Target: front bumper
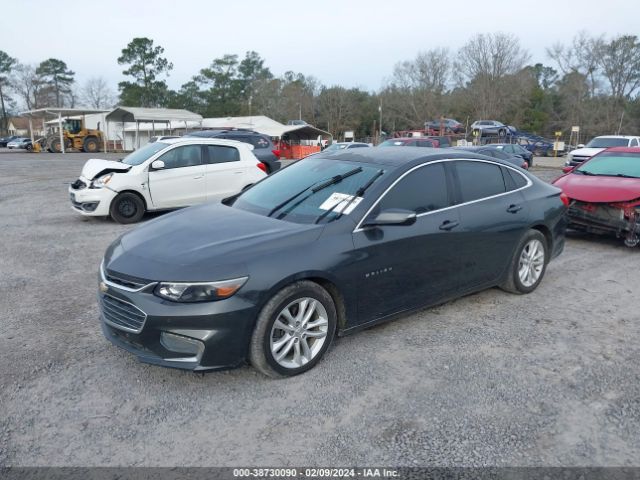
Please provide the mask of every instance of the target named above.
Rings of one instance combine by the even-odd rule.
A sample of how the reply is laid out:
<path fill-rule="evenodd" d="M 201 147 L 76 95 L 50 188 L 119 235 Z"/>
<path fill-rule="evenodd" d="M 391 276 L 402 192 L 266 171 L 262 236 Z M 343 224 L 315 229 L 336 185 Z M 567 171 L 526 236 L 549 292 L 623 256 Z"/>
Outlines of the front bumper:
<path fill-rule="evenodd" d="M 71 187 L 68 190 L 72 209 L 80 214 L 91 216 L 108 216 L 111 202 L 118 193 L 108 188 L 94 189 L 88 187 L 76 190 Z"/>
<path fill-rule="evenodd" d="M 105 281 L 103 274 L 98 297 L 102 329 L 105 337 L 115 345 L 136 355 L 140 361 L 163 366 L 196 371 L 234 368 L 246 362 L 248 347 L 257 312 L 256 306 L 239 295 L 220 301 L 196 303 L 179 303 L 167 301 L 153 294 L 156 283 L 151 283 L 138 290 L 127 288 L 118 288 L 114 283 Z M 127 315 L 126 309 L 118 310 L 118 304 L 113 308 L 114 301 L 130 305 L 143 314 L 138 316 L 140 323 L 132 324 L 121 318 L 120 313 Z"/>

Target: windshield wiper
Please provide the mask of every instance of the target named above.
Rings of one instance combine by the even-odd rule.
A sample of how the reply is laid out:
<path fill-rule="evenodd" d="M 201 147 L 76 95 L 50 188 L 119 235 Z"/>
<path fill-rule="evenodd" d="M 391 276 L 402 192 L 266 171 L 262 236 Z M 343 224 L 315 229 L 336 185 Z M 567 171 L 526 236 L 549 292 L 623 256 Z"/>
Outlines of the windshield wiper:
<path fill-rule="evenodd" d="M 381 168 L 369 181 L 359 188 L 353 196 L 349 200 L 344 206 L 340 212 L 336 216 L 333 220 L 336 220 L 340 218 L 355 199 L 362 196 L 365 192 L 375 181 L 378 178 L 385 172 Z M 314 223 L 316 224 L 318 223 L 337 208 L 345 200 L 341 200 L 334 204 L 331 208 L 324 212 L 316 219 Z"/>
<path fill-rule="evenodd" d="M 614 175 L 617 177 L 628 178 L 640 178 L 640 177 L 619 173 Z"/>
<path fill-rule="evenodd" d="M 328 179 L 319 181 L 312 184 L 288 198 L 270 210 L 267 216 L 270 217 L 277 211 L 309 190 L 311 190 L 311 193 L 301 199 L 286 211 L 281 214 L 278 218 L 282 218 L 290 211 L 312 195 L 324 189 L 341 181 L 346 178 L 362 171 L 362 167 L 357 167 L 343 174 L 332 177 Z"/>
<path fill-rule="evenodd" d="M 580 173 L 584 175 L 591 176 L 597 176 L 599 175 L 588 171 L 582 170 L 575 170 L 576 173 Z"/>

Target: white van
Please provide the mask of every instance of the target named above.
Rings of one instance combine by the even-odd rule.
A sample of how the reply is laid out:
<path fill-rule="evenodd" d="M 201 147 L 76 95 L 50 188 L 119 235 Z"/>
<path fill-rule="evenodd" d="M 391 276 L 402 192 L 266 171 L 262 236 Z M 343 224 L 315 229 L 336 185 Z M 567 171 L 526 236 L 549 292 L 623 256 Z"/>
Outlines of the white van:
<path fill-rule="evenodd" d="M 69 191 L 72 207 L 76 212 L 90 216 L 110 216 L 118 223 L 134 223 L 140 220 L 146 211 L 173 209 L 210 201 L 218 201 L 241 191 L 266 176 L 266 166 L 256 158 L 252 152 L 253 146 L 242 142 L 219 139 L 192 138 L 163 139 L 148 144 L 119 161 L 92 159 L 87 161 L 78 180 L 70 185 Z"/>

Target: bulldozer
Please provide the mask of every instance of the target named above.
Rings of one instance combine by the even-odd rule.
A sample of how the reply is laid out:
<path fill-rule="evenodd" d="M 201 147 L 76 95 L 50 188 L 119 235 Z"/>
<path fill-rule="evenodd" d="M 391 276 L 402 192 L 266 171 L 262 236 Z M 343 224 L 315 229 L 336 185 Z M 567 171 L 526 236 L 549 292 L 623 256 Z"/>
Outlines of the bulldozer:
<path fill-rule="evenodd" d="M 84 123 L 84 118 L 82 119 L 66 119 L 62 124 L 63 131 L 62 136 L 64 143 L 65 150 L 73 150 L 86 152 L 90 153 L 99 152 L 103 144 L 103 133 L 98 129 L 86 129 Z M 62 152 L 60 136 L 60 132 L 52 132 L 47 135 L 45 142 L 45 149 L 50 152 L 55 153 Z"/>

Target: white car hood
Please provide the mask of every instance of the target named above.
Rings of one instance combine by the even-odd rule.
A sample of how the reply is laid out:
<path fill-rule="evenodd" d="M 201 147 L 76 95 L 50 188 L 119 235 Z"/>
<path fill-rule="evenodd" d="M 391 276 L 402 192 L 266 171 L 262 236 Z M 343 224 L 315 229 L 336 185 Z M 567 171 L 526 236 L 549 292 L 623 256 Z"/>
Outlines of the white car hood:
<path fill-rule="evenodd" d="M 89 159 L 85 164 L 80 175 L 89 180 L 94 179 L 99 174 L 104 171 L 128 171 L 132 166 L 119 162 L 100 159 Z"/>
<path fill-rule="evenodd" d="M 605 150 L 605 148 L 580 148 L 582 149 L 577 149 L 570 152 L 570 155 L 574 156 L 587 157 L 591 157 Z"/>

